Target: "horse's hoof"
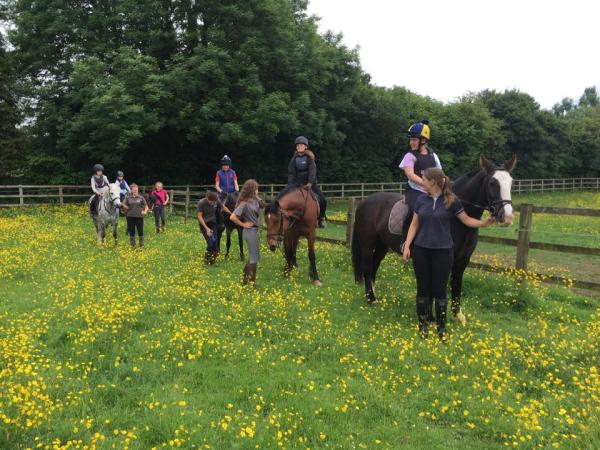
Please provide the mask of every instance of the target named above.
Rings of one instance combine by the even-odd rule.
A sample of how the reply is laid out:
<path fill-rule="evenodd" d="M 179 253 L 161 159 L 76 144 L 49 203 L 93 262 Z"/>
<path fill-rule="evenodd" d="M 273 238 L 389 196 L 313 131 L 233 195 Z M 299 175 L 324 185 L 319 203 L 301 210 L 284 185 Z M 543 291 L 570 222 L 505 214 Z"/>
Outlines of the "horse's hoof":
<path fill-rule="evenodd" d="M 467 322 L 466 319 L 466 318 L 462 311 L 460 311 L 454 315 L 454 317 L 461 325 L 465 326 Z"/>
<path fill-rule="evenodd" d="M 373 299 L 371 300 L 367 299 L 367 305 L 369 306 L 373 306 L 377 305 L 378 302 L 377 299 Z"/>
<path fill-rule="evenodd" d="M 313 285 L 318 286 L 322 286 L 323 283 L 319 280 L 313 280 Z"/>

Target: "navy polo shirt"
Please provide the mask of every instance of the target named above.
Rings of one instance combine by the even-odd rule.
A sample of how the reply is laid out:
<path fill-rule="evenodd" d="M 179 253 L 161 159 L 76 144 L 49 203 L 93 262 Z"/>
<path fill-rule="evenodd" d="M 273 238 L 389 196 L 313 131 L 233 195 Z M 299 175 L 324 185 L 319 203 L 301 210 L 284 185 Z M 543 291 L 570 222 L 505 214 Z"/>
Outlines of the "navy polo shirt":
<path fill-rule="evenodd" d="M 443 195 L 435 199 L 426 193 L 417 198 L 414 208 L 414 212 L 418 215 L 419 222 L 419 226 L 414 244 L 421 247 L 433 249 L 445 249 L 453 247 L 453 242 L 451 234 L 451 224 L 454 217 L 464 211 L 464 209 L 460 201 L 456 198 L 449 208 L 446 208 Z"/>

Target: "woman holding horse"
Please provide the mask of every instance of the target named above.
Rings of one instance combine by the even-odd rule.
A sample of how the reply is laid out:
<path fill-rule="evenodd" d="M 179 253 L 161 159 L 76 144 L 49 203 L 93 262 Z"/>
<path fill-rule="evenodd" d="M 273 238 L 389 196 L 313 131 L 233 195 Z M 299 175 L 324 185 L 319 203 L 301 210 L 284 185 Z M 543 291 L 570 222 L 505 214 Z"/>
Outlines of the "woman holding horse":
<path fill-rule="evenodd" d="M 131 190 L 131 195 L 127 196 L 124 201 L 123 206 L 126 212 L 127 225 L 127 229 L 130 239 L 130 245 L 135 248 L 135 233 L 137 229 L 140 249 L 144 247 L 144 217 L 149 211 L 148 205 L 144 197 L 139 194 L 139 189 L 137 184 L 134 183 L 130 186 Z"/>
<path fill-rule="evenodd" d="M 406 238 L 411 221 L 415 203 L 418 197 L 426 192 L 423 183 L 423 174 L 424 170 L 434 167 L 442 169 L 440 161 L 438 157 L 428 145 L 430 138 L 430 132 L 429 121 L 424 118 L 421 122 L 413 124 L 408 130 L 409 144 L 410 148 L 402 160 L 399 166 L 404 172 L 408 179 L 408 183 L 405 193 L 405 202 L 408 207 L 408 211 L 403 224 L 403 238 Z"/>
<path fill-rule="evenodd" d="M 441 169 L 429 168 L 423 172 L 422 185 L 427 193 L 420 196 L 415 202 L 413 215 L 403 251 L 403 258 L 406 263 L 411 255 L 411 245 L 414 241 L 412 252 L 413 263 L 417 284 L 416 306 L 419 325 L 419 334 L 423 337 L 428 336 L 427 313 L 429 298 L 435 298 L 437 330 L 440 339 L 446 339 L 447 282 L 452 268 L 454 251 L 451 230 L 453 218 L 456 217 L 465 225 L 472 228 L 487 227 L 495 220 L 491 216 L 484 220 L 472 218 L 466 214 L 459 199 L 452 193 L 450 180 Z"/>
<path fill-rule="evenodd" d="M 303 136 L 298 136 L 295 141 L 295 152 L 288 165 L 288 186 L 302 187 L 308 191 L 314 192 L 318 199 L 319 205 L 318 225 L 320 229 L 325 227 L 325 215 L 327 203 L 325 197 L 317 184 L 317 170 L 314 153 L 309 148 L 309 142 L 307 138 Z"/>
<path fill-rule="evenodd" d="M 231 222 L 243 227 L 243 237 L 248 247 L 249 253 L 249 259 L 244 268 L 242 284 L 245 285 L 251 283 L 255 286 L 256 278 L 257 264 L 260 258 L 259 247 L 259 239 L 258 235 L 259 229 L 259 217 L 260 209 L 265 207 L 265 204 L 259 196 L 259 185 L 255 180 L 250 179 L 243 184 L 236 207 L 230 217 Z"/>

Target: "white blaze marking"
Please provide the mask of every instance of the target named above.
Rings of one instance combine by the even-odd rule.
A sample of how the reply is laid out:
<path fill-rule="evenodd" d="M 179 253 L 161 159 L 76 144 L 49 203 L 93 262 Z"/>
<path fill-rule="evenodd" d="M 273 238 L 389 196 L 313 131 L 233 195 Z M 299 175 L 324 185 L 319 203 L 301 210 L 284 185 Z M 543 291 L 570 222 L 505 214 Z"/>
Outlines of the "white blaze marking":
<path fill-rule="evenodd" d="M 492 177 L 499 181 L 500 189 L 500 195 L 502 200 L 511 200 L 511 192 L 512 178 L 507 171 L 496 171 Z M 511 204 L 505 204 L 503 207 L 506 221 L 512 223 L 513 209 Z"/>

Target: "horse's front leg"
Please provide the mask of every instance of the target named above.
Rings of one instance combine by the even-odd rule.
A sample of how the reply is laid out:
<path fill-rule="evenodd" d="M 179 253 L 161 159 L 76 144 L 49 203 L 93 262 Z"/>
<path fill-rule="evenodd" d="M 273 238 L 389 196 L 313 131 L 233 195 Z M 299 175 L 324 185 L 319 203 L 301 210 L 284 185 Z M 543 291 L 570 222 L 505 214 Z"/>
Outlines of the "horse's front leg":
<path fill-rule="evenodd" d="M 225 226 L 226 236 L 226 251 L 225 256 L 226 258 L 229 257 L 230 251 L 231 241 L 232 227 L 228 225 Z"/>
<path fill-rule="evenodd" d="M 117 214 L 117 219 L 113 224 L 113 232 L 114 244 L 116 247 L 118 243 L 117 238 L 117 232 L 118 220 L 118 216 Z"/>
<path fill-rule="evenodd" d="M 464 257 L 464 260 L 455 261 L 453 265 L 450 279 L 451 289 L 451 307 L 453 315 L 462 325 L 466 325 L 466 318 L 461 308 L 462 285 L 464 272 L 468 263 L 468 259 Z"/>
<path fill-rule="evenodd" d="M 238 232 L 238 239 L 239 243 L 240 257 L 241 261 L 243 261 L 245 260 L 243 244 L 243 231 L 241 227 L 239 227 L 237 228 Z"/>
<path fill-rule="evenodd" d="M 308 242 L 308 254 L 310 265 L 310 269 L 309 271 L 310 277 L 314 285 L 320 286 L 322 284 L 319 278 L 316 265 L 316 257 L 314 248 L 316 239 L 316 230 L 313 229 L 307 238 Z"/>
<path fill-rule="evenodd" d="M 291 273 L 295 267 L 294 263 L 295 255 L 295 246 L 293 240 L 289 236 L 285 236 L 284 241 L 284 251 L 286 260 L 286 264 L 284 268 L 284 274 L 286 277 L 291 275 Z"/>

